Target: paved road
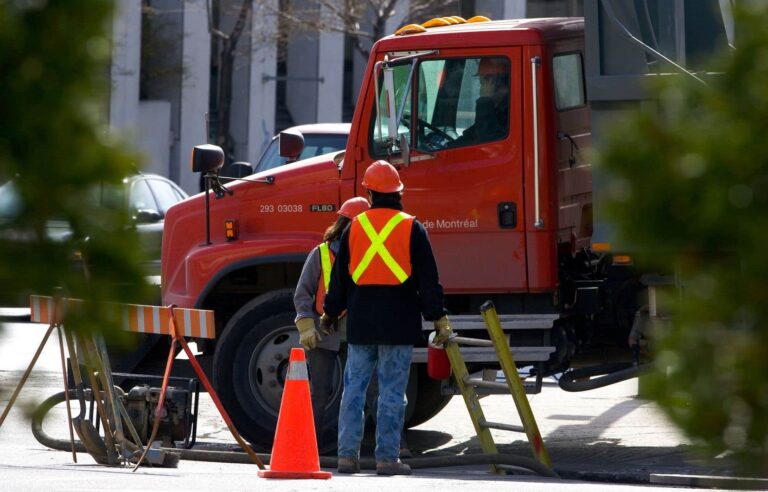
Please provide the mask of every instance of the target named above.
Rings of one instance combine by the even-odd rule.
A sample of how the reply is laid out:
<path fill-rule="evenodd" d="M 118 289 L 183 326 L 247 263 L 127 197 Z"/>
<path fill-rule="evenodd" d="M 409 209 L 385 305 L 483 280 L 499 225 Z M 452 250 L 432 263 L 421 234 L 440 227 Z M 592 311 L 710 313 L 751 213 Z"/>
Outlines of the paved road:
<path fill-rule="evenodd" d="M 667 421 L 653 404 L 636 397 L 638 384 L 634 380 L 606 388 L 578 394 L 570 394 L 553 387 L 545 387 L 542 393 L 529 398 L 554 466 L 565 480 L 552 480 L 529 475 L 495 476 L 489 474 L 485 466 L 416 470 L 413 477 L 387 478 L 364 474 L 357 476 L 335 476 L 331 481 L 269 481 L 270 490 L 408 490 L 438 487 L 449 490 L 484 491 L 491 487 L 502 490 L 634 490 L 654 473 L 727 474 L 727 465 L 714 460 L 696 459 L 686 441 Z M 177 469 L 142 468 L 134 474 L 127 469 L 97 466 L 87 454 L 78 455 L 78 464 L 72 464 L 71 454 L 47 449 L 36 441 L 29 430 L 24 412 L 62 387 L 57 343 L 51 339 L 17 405 L 0 431 L 0 490 L 122 490 L 168 490 L 177 489 L 208 490 L 261 489 L 267 486 L 252 465 L 228 464 L 182 461 Z M 408 439 L 415 453 L 425 455 L 443 455 L 479 452 L 479 446 L 462 400 L 455 398 L 437 417 L 408 432 Z M 5 408 L 12 389 L 31 358 L 45 330 L 41 325 L 7 324 L 0 335 L 0 403 Z M 231 447 L 232 440 L 206 394 L 201 404 L 198 440 L 219 447 Z M 518 423 L 511 397 L 491 396 L 481 399 L 488 420 Z M 531 456 L 524 435 L 494 431 L 494 436 L 502 452 Z M 56 408 L 50 415 L 45 430 L 56 437 L 66 437 L 66 415 L 63 408 Z M 645 489 L 664 490 L 664 487 L 643 485 Z"/>

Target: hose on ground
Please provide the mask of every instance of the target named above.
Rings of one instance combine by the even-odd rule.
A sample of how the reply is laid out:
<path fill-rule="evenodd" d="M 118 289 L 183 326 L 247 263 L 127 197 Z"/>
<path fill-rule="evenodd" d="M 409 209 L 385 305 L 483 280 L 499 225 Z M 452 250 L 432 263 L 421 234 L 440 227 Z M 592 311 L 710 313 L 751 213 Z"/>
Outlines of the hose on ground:
<path fill-rule="evenodd" d="M 559 380 L 559 385 L 561 389 L 571 392 L 577 392 L 590 390 L 603 387 L 637 377 L 647 371 L 651 368 L 651 364 L 635 365 L 631 363 L 612 363 L 570 370 L 564 373 Z M 595 378 L 592 377 L 603 375 Z"/>
<path fill-rule="evenodd" d="M 51 396 L 45 400 L 36 408 L 31 420 L 31 426 L 32 432 L 37 441 L 50 448 L 63 451 L 71 451 L 71 446 L 70 441 L 62 439 L 56 439 L 47 434 L 43 429 L 43 422 L 47 413 L 55 406 L 65 401 L 65 392 L 63 391 Z M 79 440 L 75 440 L 75 451 L 81 453 L 87 453 L 85 446 Z M 70 400 L 77 400 L 76 390 L 69 390 L 69 396 Z M 90 390 L 85 390 L 85 399 L 90 400 Z"/>
<path fill-rule="evenodd" d="M 559 478 L 554 471 L 534 459 L 521 456 L 505 454 L 464 454 L 466 455 L 417 457 L 401 460 L 415 469 L 475 465 L 507 465 L 531 471 L 546 477 Z M 222 462 L 231 463 L 252 463 L 246 453 L 226 451 L 164 448 L 160 448 L 161 451 L 172 451 L 180 454 L 181 460 Z M 337 458 L 333 456 L 320 456 L 320 467 L 325 468 L 335 468 L 337 464 Z M 376 469 L 375 460 L 368 458 L 361 458 L 360 464 L 361 469 Z M 270 454 L 258 454 L 266 465 L 270 460 Z"/>
<path fill-rule="evenodd" d="M 402 460 L 414 469 L 425 468 L 434 468 L 475 465 L 505 465 L 527 470 L 546 477 L 558 478 L 557 474 L 552 470 L 536 460 L 527 457 L 507 454 L 467 454 L 450 456 L 424 456 Z M 47 413 L 55 406 L 65 401 L 65 396 L 63 391 L 53 395 L 45 400 L 36 408 L 31 421 L 32 432 L 37 441 L 49 448 L 62 451 L 71 451 L 70 440 L 53 438 L 43 430 L 43 422 Z M 171 448 L 162 448 L 158 450 L 179 455 L 182 460 L 249 464 L 253 461 L 246 453 L 241 452 Z M 324 468 L 335 468 L 337 464 L 337 458 L 333 456 L 320 456 L 320 465 Z M 375 469 L 375 460 L 368 458 L 362 458 L 360 464 L 362 469 Z M 75 450 L 80 453 L 87 453 L 86 449 L 81 442 L 75 439 Z M 258 454 L 259 458 L 267 465 L 272 457 L 268 454 Z M 70 390 L 70 398 L 76 398 L 74 390 Z M 86 391 L 86 400 L 90 399 L 90 391 Z"/>

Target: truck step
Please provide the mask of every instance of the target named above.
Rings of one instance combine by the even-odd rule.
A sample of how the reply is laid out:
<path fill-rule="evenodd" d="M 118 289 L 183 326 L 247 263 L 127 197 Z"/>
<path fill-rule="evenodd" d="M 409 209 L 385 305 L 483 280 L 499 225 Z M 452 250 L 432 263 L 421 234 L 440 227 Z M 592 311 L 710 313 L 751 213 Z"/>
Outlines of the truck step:
<path fill-rule="evenodd" d="M 560 314 L 507 314 L 498 316 L 503 330 L 538 329 L 551 329 L 555 320 L 559 318 Z M 453 315 L 449 316 L 452 327 L 454 331 L 465 330 L 481 330 L 486 331 L 486 326 L 482 317 L 478 315 Z M 433 322 L 423 321 L 423 330 L 430 331 L 434 329 Z"/>
<path fill-rule="evenodd" d="M 534 362 L 545 361 L 549 359 L 551 354 L 555 352 L 555 346 L 536 346 L 532 347 L 525 346 L 521 347 L 511 347 L 512 355 L 516 362 Z M 495 351 L 492 347 L 460 347 L 462 356 L 466 362 L 497 362 L 498 358 Z M 418 363 L 427 363 L 427 348 L 414 348 L 412 361 Z"/>

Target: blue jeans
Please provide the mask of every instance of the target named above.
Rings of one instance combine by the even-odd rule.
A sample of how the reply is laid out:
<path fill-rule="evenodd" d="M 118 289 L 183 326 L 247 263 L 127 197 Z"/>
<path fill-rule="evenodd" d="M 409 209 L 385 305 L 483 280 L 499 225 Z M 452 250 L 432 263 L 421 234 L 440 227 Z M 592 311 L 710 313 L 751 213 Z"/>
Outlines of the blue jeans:
<path fill-rule="evenodd" d="M 366 391 L 375 366 L 377 373 L 379 390 L 377 416 L 375 457 L 377 461 L 396 461 L 399 457 L 399 446 L 407 400 L 405 394 L 409 374 L 412 352 L 412 345 L 359 345 L 349 344 L 347 361 L 344 373 L 344 386 L 339 417 L 338 450 L 338 457 L 359 457 L 359 451 L 364 429 L 364 411 Z"/>

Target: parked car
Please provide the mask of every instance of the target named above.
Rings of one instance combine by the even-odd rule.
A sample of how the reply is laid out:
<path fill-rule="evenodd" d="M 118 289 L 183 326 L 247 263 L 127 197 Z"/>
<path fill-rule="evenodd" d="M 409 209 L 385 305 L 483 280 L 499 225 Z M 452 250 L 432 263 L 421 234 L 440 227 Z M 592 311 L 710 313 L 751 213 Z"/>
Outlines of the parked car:
<path fill-rule="evenodd" d="M 160 277 L 160 255 L 165 214 L 171 206 L 188 197 L 187 193 L 171 180 L 159 175 L 140 173 L 124 178 L 120 186 L 108 185 L 95 186 L 87 199 L 96 200 L 102 206 L 127 206 L 139 236 L 139 244 L 147 260 L 144 266 L 147 275 L 151 283 L 159 285 Z M 0 185 L 0 223 L 11 219 L 20 212 L 21 205 L 14 183 L 18 177 Z M 70 233 L 68 225 L 64 220 L 51 219 L 47 224 L 47 236 L 52 239 L 66 239 Z M 13 231 L 5 229 L 0 232 L 6 240 L 24 241 L 27 234 L 22 231 Z M 16 301 L 7 299 L 3 295 L 2 304 L 10 302 L 23 304 L 24 298 Z M 0 308 L 0 318 L 4 309 Z"/>
<path fill-rule="evenodd" d="M 224 177 L 239 178 L 278 167 L 288 163 L 345 149 L 351 126 L 351 123 L 317 123 L 294 126 L 282 131 L 274 136 L 263 152 L 255 165 L 244 162 L 236 162 L 228 164 L 221 170 L 220 175 Z M 204 182 L 201 174 L 200 190 L 203 190 Z"/>
<path fill-rule="evenodd" d="M 290 133 L 294 134 L 298 132 L 303 137 L 304 143 L 303 148 L 297 156 L 291 156 L 283 155 L 280 151 L 280 134 L 275 136 L 262 154 L 257 164 L 254 168 L 254 172 L 262 172 L 285 164 L 290 161 L 300 160 L 345 149 L 351 126 L 349 123 L 318 123 L 291 127 L 280 133 L 286 134 Z"/>
<path fill-rule="evenodd" d="M 153 281 L 159 284 L 160 266 L 160 256 L 164 218 L 170 207 L 188 197 L 187 193 L 172 181 L 162 176 L 153 174 L 138 174 L 124 179 L 122 192 L 126 194 L 126 202 L 138 232 L 140 241 L 140 246 L 148 258 L 147 273 L 153 277 Z"/>

